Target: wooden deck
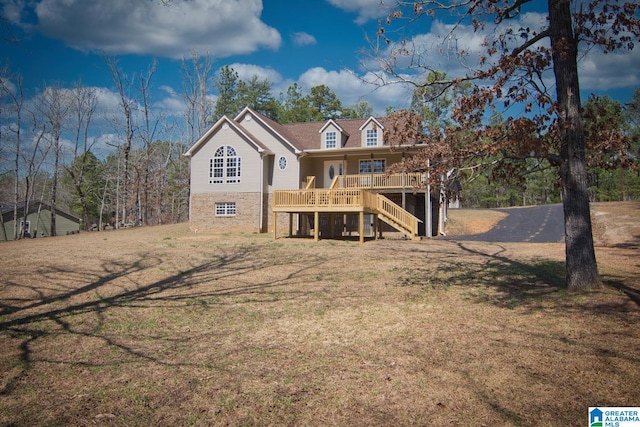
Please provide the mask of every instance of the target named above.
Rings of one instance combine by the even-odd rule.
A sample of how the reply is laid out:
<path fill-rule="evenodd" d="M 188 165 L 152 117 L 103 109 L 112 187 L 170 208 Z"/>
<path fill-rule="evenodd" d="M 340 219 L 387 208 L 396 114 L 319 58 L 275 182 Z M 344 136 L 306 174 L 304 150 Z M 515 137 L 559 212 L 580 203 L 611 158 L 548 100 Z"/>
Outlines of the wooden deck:
<path fill-rule="evenodd" d="M 377 228 L 378 219 L 383 221 L 413 238 L 418 238 L 418 225 L 420 220 L 384 196 L 373 191 L 363 188 L 345 188 L 323 189 L 306 188 L 298 190 L 274 190 L 273 208 L 274 218 L 274 239 L 276 235 L 276 213 L 281 212 L 290 213 L 290 234 L 291 232 L 291 215 L 295 213 L 314 213 L 314 239 L 318 241 L 319 213 L 340 214 L 349 214 L 358 213 L 360 217 L 359 233 L 361 242 L 364 242 L 364 214 L 373 214 L 375 218 L 374 227 Z"/>

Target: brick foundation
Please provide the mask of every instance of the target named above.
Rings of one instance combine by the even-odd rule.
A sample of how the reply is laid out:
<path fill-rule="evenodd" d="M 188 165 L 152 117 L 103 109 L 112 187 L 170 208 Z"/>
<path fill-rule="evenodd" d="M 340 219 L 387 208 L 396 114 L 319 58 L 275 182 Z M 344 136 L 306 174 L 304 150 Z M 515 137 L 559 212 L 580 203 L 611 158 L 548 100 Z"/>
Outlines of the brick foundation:
<path fill-rule="evenodd" d="M 260 193 L 208 193 L 204 194 L 192 194 L 190 200 L 190 228 L 195 231 L 220 231 L 256 233 L 261 232 L 273 232 L 273 214 L 271 210 L 271 204 L 272 196 L 265 194 L 263 199 L 264 205 L 263 213 L 262 230 L 260 230 Z M 236 202 L 236 215 L 228 217 L 215 215 L 215 204 L 222 202 Z M 289 215 L 280 213 L 277 218 L 278 234 L 288 233 L 289 221 Z M 296 216 L 294 216 L 293 228 L 295 235 L 296 221 Z"/>

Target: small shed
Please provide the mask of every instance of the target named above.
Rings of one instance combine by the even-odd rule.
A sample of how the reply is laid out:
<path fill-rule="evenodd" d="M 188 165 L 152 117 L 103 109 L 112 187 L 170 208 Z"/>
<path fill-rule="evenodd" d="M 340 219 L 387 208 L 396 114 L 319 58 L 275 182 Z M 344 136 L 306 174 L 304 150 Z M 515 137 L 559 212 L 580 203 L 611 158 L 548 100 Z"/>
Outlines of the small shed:
<path fill-rule="evenodd" d="M 27 214 L 25 215 L 26 202 L 20 202 L 17 206 L 17 219 L 19 226 L 19 230 L 25 229 L 25 237 L 37 238 L 51 236 L 51 206 L 47 204 L 37 201 L 31 201 L 29 205 Z M 62 210 L 56 209 L 56 231 L 58 236 L 78 233 L 80 229 L 80 219 Z M 16 223 L 16 218 L 14 218 L 14 205 L 10 204 L 1 204 L 1 208 L 3 224 L 6 231 L 6 236 L 8 240 L 14 240 L 14 227 Z M 5 240 L 5 234 L 0 231 L 0 240 Z"/>

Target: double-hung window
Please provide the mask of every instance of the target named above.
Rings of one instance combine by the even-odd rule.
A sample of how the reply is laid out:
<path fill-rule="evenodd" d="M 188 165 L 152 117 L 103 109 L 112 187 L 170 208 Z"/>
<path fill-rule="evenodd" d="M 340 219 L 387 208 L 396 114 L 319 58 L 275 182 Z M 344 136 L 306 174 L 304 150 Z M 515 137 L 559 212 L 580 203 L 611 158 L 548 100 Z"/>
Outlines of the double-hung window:
<path fill-rule="evenodd" d="M 384 173 L 386 168 L 386 159 L 374 159 L 372 160 L 360 160 L 359 165 L 359 174 L 374 173 Z"/>
<path fill-rule="evenodd" d="M 234 202 L 220 202 L 215 204 L 215 216 L 235 216 L 236 214 L 236 203 Z"/>
<path fill-rule="evenodd" d="M 366 145 L 367 147 L 376 146 L 378 145 L 378 133 L 376 129 L 367 129 L 366 132 Z"/>
<path fill-rule="evenodd" d="M 337 133 L 333 131 L 329 131 L 325 133 L 325 147 L 326 149 L 330 149 L 337 148 Z"/>
<path fill-rule="evenodd" d="M 240 183 L 241 169 L 241 159 L 234 148 L 230 146 L 221 146 L 216 151 L 213 158 L 210 161 L 210 184 L 223 184 Z"/>

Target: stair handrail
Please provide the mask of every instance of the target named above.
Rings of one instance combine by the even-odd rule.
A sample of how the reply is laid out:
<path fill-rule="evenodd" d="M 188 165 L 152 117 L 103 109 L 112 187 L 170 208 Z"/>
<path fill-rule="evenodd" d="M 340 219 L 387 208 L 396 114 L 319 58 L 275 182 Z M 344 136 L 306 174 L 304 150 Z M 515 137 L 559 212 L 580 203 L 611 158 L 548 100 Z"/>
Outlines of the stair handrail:
<path fill-rule="evenodd" d="M 315 188 L 315 181 L 316 177 L 314 176 L 307 176 L 306 179 L 306 184 L 304 188 L 305 189 L 310 189 Z"/>
<path fill-rule="evenodd" d="M 381 194 L 377 194 L 377 208 L 378 212 L 383 214 L 409 232 L 410 232 L 413 237 L 418 235 L 418 224 L 422 221 L 386 197 Z"/>

